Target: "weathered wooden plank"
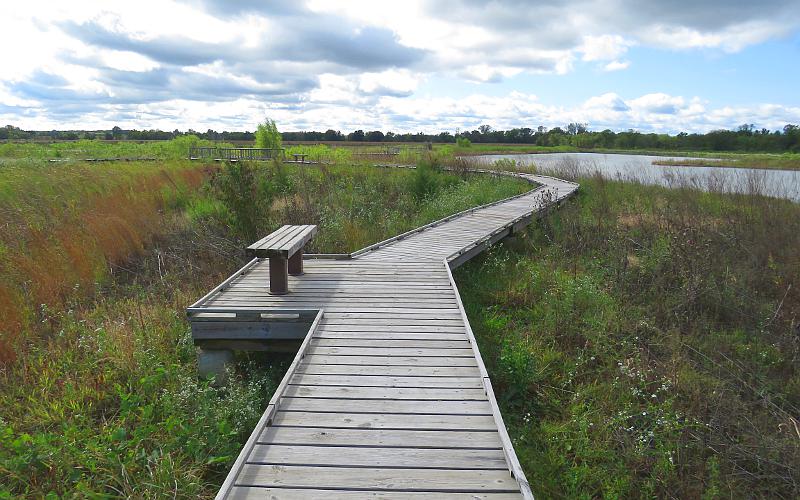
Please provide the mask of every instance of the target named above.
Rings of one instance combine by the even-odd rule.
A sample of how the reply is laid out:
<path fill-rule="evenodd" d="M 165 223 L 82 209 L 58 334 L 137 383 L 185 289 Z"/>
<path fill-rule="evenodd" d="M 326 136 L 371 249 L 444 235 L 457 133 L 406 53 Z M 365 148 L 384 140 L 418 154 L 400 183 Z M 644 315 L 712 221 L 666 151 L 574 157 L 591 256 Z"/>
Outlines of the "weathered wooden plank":
<path fill-rule="evenodd" d="M 497 432 L 467 431 L 430 431 L 408 430 L 358 429 L 344 429 L 293 427 L 266 427 L 257 442 L 264 444 L 308 445 L 327 446 L 393 447 L 412 448 L 498 449 L 503 449 Z"/>
<path fill-rule="evenodd" d="M 371 347 L 394 348 L 400 347 L 411 348 L 424 348 L 429 349 L 433 348 L 444 349 L 471 349 L 471 345 L 465 336 L 462 340 L 427 340 L 418 338 L 412 339 L 394 339 L 388 336 L 380 339 L 352 339 L 341 338 L 337 339 L 327 338 L 320 338 L 320 336 L 315 336 L 311 342 L 311 346 L 318 347 Z"/>
<path fill-rule="evenodd" d="M 297 374 L 290 380 L 290 384 L 299 385 L 367 387 L 417 387 L 440 388 L 483 388 L 482 380 L 479 376 L 467 377 L 455 377 L 433 376 L 424 377 L 416 376 L 405 376 L 401 377 L 383 376 L 348 375 L 336 375 L 332 374 L 316 375 L 303 372 Z"/>
<path fill-rule="evenodd" d="M 331 296 L 325 297 L 303 296 L 273 296 L 263 293 L 252 292 L 248 294 L 239 292 L 235 293 L 226 292 L 211 300 L 224 302 L 226 301 L 244 303 L 258 307 L 267 308 L 319 308 L 322 304 L 326 311 L 333 309 L 343 309 L 349 305 L 351 310 L 355 313 L 378 312 L 395 312 L 399 314 L 408 313 L 402 310 L 433 313 L 448 309 L 452 310 L 457 308 L 454 297 L 420 296 L 415 297 L 409 296 L 388 297 L 368 296 Z M 336 313 L 346 312 L 345 310 Z"/>
<path fill-rule="evenodd" d="M 368 413 L 386 414 L 391 413 L 406 414 L 411 418 L 419 414 L 452 415 L 492 415 L 492 409 L 488 401 L 471 400 L 467 401 L 400 400 L 362 399 L 310 398 L 299 398 L 283 397 L 280 409 L 284 411 L 298 411 Z"/>
<path fill-rule="evenodd" d="M 520 490 L 517 483 L 507 471 L 485 470 L 406 469 L 355 468 L 260 465 L 246 464 L 237 476 L 236 485 L 280 486 L 291 487 L 319 487 L 323 485 L 334 488 L 349 489 L 384 490 L 443 492 L 485 491 L 494 492 L 512 492 Z"/>
<path fill-rule="evenodd" d="M 328 330 L 323 332 L 317 332 L 314 339 L 321 340 L 334 340 L 338 339 L 355 340 L 374 340 L 378 341 L 391 340 L 409 340 L 415 342 L 440 341 L 463 341 L 467 339 L 465 333 L 448 332 L 442 333 L 414 332 L 368 331 L 359 332 L 335 331 Z"/>
<path fill-rule="evenodd" d="M 288 397 L 327 398 L 358 399 L 403 399 L 444 401 L 451 400 L 459 401 L 468 400 L 486 400 L 486 395 L 484 389 L 436 388 L 408 388 L 386 387 L 354 387 L 288 385 L 283 394 Z"/>
<path fill-rule="evenodd" d="M 460 313 L 457 306 L 440 309 L 428 309 L 399 307 L 391 308 L 368 308 L 361 312 L 356 305 L 353 312 L 334 312 L 328 313 L 328 307 L 325 308 L 327 320 L 340 319 L 340 318 L 349 319 L 413 319 L 449 320 L 461 318 Z"/>
<path fill-rule="evenodd" d="M 309 348 L 308 353 L 312 355 L 351 356 L 402 356 L 406 357 L 410 356 L 415 357 L 460 357 L 473 358 L 472 348 L 452 349 L 445 349 L 420 347 L 416 348 L 400 347 L 335 347 L 313 346 Z"/>
<path fill-rule="evenodd" d="M 418 289 L 398 289 L 394 290 L 380 289 L 373 291 L 349 287 L 347 288 L 331 288 L 317 289 L 299 288 L 291 291 L 292 298 L 310 298 L 314 299 L 325 298 L 365 298 L 374 299 L 393 298 L 402 299 L 422 297 L 440 300 L 446 300 L 455 298 L 451 289 L 442 290 L 422 288 Z M 264 295 L 269 293 L 269 286 L 254 286 L 234 285 L 223 293 L 235 296 L 246 296 L 250 294 Z"/>
<path fill-rule="evenodd" d="M 363 318 L 328 318 L 325 322 L 325 326 L 338 325 L 356 326 L 359 325 L 376 327 L 383 326 L 426 326 L 430 327 L 441 326 L 445 326 L 458 327 L 464 324 L 462 320 L 448 318 L 444 319 L 427 318 L 429 319 L 403 318 L 392 317 L 388 318 L 374 318 L 367 317 Z"/>
<path fill-rule="evenodd" d="M 247 247 L 248 254 L 255 257 L 264 258 L 274 256 L 279 256 L 288 257 L 294 254 L 308 242 L 317 233 L 317 226 L 313 225 L 284 225 L 276 231 Z"/>
<path fill-rule="evenodd" d="M 405 491 L 376 491 L 306 488 L 299 489 L 293 488 L 249 487 L 235 486 L 228 497 L 235 500 L 264 499 L 299 500 L 349 500 L 369 498 L 375 500 L 411 500 L 430 499 L 434 494 L 436 499 L 453 500 L 517 500 L 522 497 L 517 493 L 485 493 L 481 492 L 461 493 L 448 493 L 424 491 L 411 492 Z"/>
<path fill-rule="evenodd" d="M 386 325 L 364 324 L 362 322 L 351 324 L 345 322 L 341 324 L 328 324 L 320 325 L 319 333 L 336 332 L 374 332 L 397 333 L 465 333 L 465 328 L 463 324 L 457 325 L 424 324 L 420 325 Z"/>
<path fill-rule="evenodd" d="M 297 367 L 297 373 L 303 373 L 321 375 L 332 375 L 336 374 L 351 375 L 377 375 L 394 376 L 457 377 L 471 377 L 480 375 L 476 364 L 472 366 L 427 366 L 409 365 L 403 366 L 367 365 L 355 365 L 315 364 L 306 362 Z"/>
<path fill-rule="evenodd" d="M 350 428 L 401 429 L 434 430 L 450 431 L 469 430 L 496 431 L 497 427 L 492 416 L 457 415 L 415 415 L 410 419 L 408 415 L 382 414 L 311 412 L 278 412 L 272 422 L 273 426 L 307 427 Z"/>
<path fill-rule="evenodd" d="M 429 468 L 462 469 L 507 470 L 504 456 L 501 450 L 463 450 L 441 449 L 336 447 L 270 445 L 256 445 L 249 459 L 250 463 L 259 464 L 328 466 L 390 468 Z"/>
<path fill-rule="evenodd" d="M 318 364 L 341 365 L 364 365 L 387 366 L 437 366 L 441 367 L 464 366 L 478 366 L 474 358 L 428 357 L 384 356 L 344 356 L 312 355 L 314 354 L 305 356 L 304 362 Z"/>

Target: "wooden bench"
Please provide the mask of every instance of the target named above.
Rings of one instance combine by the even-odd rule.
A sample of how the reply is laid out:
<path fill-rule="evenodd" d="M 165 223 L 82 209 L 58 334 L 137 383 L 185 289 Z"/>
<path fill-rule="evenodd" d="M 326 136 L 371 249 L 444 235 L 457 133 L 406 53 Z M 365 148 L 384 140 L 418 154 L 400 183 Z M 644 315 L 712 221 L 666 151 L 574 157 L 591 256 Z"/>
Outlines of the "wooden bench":
<path fill-rule="evenodd" d="M 279 229 L 251 245 L 246 249 L 249 256 L 259 258 L 269 258 L 270 293 L 274 295 L 288 294 L 288 275 L 303 275 L 303 248 L 312 238 L 318 230 L 316 225 L 284 225 Z"/>

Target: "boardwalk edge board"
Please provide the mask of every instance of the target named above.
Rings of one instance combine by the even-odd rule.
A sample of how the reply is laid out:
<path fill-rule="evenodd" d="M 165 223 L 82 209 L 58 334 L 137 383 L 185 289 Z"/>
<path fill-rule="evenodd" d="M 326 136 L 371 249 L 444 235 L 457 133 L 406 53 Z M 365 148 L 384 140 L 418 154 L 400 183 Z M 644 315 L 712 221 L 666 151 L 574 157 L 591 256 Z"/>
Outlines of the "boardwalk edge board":
<path fill-rule="evenodd" d="M 231 470 L 215 498 L 219 500 L 225 499 L 234 484 L 236 477 L 256 444 L 264 428 L 269 425 L 277 412 L 285 389 L 291 377 L 295 374 L 297 366 L 304 357 L 312 336 L 324 314 L 324 310 L 320 309 L 317 314 L 302 345 L 298 350 L 284 377 L 274 392 L 265 410 L 234 463 Z"/>
<path fill-rule="evenodd" d="M 257 349 L 284 350 L 298 348 L 292 362 L 215 498 L 290 497 L 301 491 L 407 497 L 411 494 L 435 494 L 437 498 L 496 495 L 520 498 L 534 498 L 503 421 L 492 386 L 451 271 L 490 246 L 549 213 L 577 191 L 578 184 L 535 174 L 474 170 L 479 173 L 517 177 L 537 186 L 525 193 L 460 212 L 349 254 L 304 254 L 306 273 L 289 277 L 289 294 L 270 295 L 268 258 L 254 258 L 187 309 L 195 344 L 203 350 Z M 314 449 L 328 458 L 315 459 Z M 498 467 L 499 452 L 506 465 Z"/>

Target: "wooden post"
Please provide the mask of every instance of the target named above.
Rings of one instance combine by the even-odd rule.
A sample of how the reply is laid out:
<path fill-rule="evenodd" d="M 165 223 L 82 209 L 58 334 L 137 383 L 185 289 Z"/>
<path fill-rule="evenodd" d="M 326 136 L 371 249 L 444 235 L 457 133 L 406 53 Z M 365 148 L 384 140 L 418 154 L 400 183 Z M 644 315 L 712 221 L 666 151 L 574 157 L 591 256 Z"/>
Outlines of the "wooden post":
<path fill-rule="evenodd" d="M 288 260 L 288 274 L 295 276 L 302 275 L 303 273 L 303 249 L 301 248 L 292 255 Z"/>
<path fill-rule="evenodd" d="M 283 295 L 288 293 L 288 262 L 286 258 L 282 257 L 269 257 L 269 264 L 270 286 L 270 294 L 275 295 Z"/>

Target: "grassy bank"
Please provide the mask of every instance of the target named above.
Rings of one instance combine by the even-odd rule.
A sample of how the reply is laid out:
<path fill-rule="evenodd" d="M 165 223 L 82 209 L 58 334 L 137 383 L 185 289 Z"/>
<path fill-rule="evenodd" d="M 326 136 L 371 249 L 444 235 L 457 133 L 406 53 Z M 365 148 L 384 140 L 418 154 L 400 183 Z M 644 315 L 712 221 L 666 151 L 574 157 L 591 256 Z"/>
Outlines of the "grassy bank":
<path fill-rule="evenodd" d="M 800 354 L 800 205 L 756 196 L 728 196 L 613 182 L 584 178 L 579 198 L 531 231 L 527 239 L 509 242 L 459 270 L 456 278 L 519 456 L 535 493 L 543 498 L 638 497 L 702 498 L 741 497 L 797 498 L 800 493 L 800 375 L 798 362 Z"/>
<path fill-rule="evenodd" d="M 800 170 L 800 154 L 795 153 L 773 154 L 741 154 L 721 153 L 712 155 L 706 158 L 675 160 L 660 160 L 652 162 L 654 165 L 696 167 L 694 166 L 711 167 L 745 168 L 764 169 L 793 170 Z M 700 153 L 699 156 L 707 155 L 707 153 Z"/>
<path fill-rule="evenodd" d="M 430 163 L 415 171 L 378 169 L 344 165 L 318 167 L 239 163 L 211 169 L 184 162 L 129 164 L 31 164 L 12 177 L 7 170 L 0 204 L 7 233 L 4 276 L 16 276 L 23 292 L 48 286 L 61 291 L 58 301 L 43 307 L 27 296 L 10 303 L 8 310 L 23 318 L 12 342 L 4 331 L 9 353 L 0 370 L 0 497 L 206 497 L 213 496 L 287 366 L 287 357 L 242 355 L 228 388 L 217 389 L 196 378 L 195 356 L 183 309 L 242 263 L 242 245 L 284 223 L 318 223 L 321 230 L 311 251 L 340 252 L 352 250 L 465 208 L 522 192 L 530 187 L 522 182 L 441 173 Z M 39 244 L 25 234 L 46 234 L 39 259 L 43 268 L 64 268 L 62 274 L 34 273 L 17 263 Z M 84 284 L 74 272 L 84 260 L 87 278 Z M 15 235 L 25 245 L 10 247 Z M 131 242 L 129 253 L 116 249 Z"/>
<path fill-rule="evenodd" d="M 557 146 L 551 147 L 524 145 L 486 144 L 473 144 L 468 147 L 457 147 L 450 145 L 437 146 L 438 149 L 460 156 L 472 156 L 492 154 L 532 154 L 555 153 L 587 153 L 640 155 L 685 158 L 673 160 L 657 160 L 652 164 L 664 166 L 684 166 L 688 167 L 697 166 L 764 169 L 800 170 L 800 154 L 794 153 L 771 154 L 767 153 L 732 153 L 728 152 L 643 150 L 591 149 L 583 149 L 570 146 Z"/>

